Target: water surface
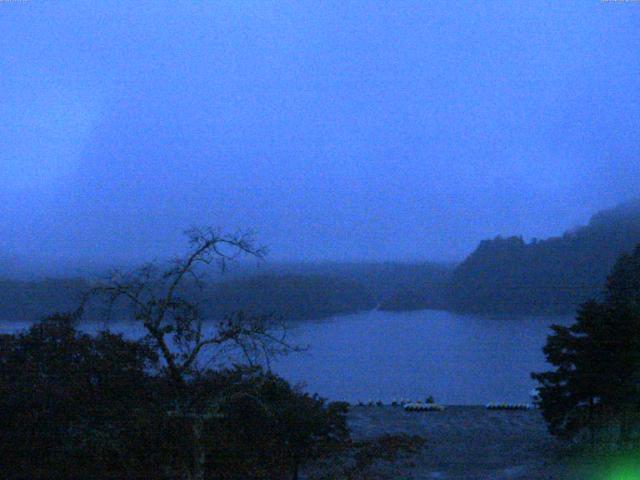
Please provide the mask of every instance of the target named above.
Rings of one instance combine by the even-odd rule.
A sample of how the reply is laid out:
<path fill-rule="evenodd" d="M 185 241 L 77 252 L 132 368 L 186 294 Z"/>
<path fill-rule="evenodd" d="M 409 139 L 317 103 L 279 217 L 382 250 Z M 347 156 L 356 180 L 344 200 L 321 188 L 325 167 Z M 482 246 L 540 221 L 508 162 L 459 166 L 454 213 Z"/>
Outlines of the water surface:
<path fill-rule="evenodd" d="M 378 400 L 389 402 L 393 399 L 423 399 L 432 394 L 438 402 L 446 404 L 476 404 L 494 401 L 528 402 L 530 392 L 535 385 L 529 373 L 547 368 L 542 350 L 551 323 L 569 324 L 572 317 L 502 317 L 496 318 L 454 314 L 449 312 L 426 310 L 413 312 L 386 312 L 374 311 L 294 324 L 289 334 L 291 341 L 309 346 L 308 351 L 287 356 L 274 362 L 272 369 L 294 383 L 304 382 L 307 390 L 335 400 L 359 401 Z M 143 334 L 138 324 L 116 323 L 110 327 L 132 338 Z M 3 323 L 0 327 L 0 333 L 24 328 L 24 324 Z M 84 330 L 94 332 L 104 325 L 82 324 Z"/>
<path fill-rule="evenodd" d="M 526 402 L 535 383 L 530 378 L 530 372 L 548 368 L 542 351 L 551 323 L 570 324 L 571 317 L 505 317 L 495 318 L 460 315 L 447 312 L 426 310 L 414 312 L 386 312 L 374 311 L 301 324 L 292 331 L 292 337 L 311 346 L 308 352 L 290 356 L 277 362 L 274 369 L 291 381 L 306 383 L 309 390 L 331 398 L 353 401 L 382 400 L 386 402 L 399 398 L 420 399 L 433 395 L 437 401 L 447 404 L 475 404 L 493 401 Z"/>

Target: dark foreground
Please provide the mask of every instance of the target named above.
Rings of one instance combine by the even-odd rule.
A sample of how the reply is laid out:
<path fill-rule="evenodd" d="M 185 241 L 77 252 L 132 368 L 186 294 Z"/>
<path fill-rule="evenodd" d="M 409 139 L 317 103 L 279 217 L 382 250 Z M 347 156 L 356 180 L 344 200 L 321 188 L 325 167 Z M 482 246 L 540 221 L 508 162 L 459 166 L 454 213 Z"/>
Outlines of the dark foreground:
<path fill-rule="evenodd" d="M 355 439 L 369 438 L 388 433 L 402 433 L 421 435 L 427 440 L 427 447 L 407 461 L 395 466 L 393 478 L 408 479 L 585 479 L 585 470 L 570 468 L 567 462 L 563 460 L 563 446 L 548 433 L 539 411 L 491 411 L 479 406 L 452 406 L 441 412 L 405 412 L 401 407 L 383 406 L 356 406 L 351 409 L 349 420 Z"/>

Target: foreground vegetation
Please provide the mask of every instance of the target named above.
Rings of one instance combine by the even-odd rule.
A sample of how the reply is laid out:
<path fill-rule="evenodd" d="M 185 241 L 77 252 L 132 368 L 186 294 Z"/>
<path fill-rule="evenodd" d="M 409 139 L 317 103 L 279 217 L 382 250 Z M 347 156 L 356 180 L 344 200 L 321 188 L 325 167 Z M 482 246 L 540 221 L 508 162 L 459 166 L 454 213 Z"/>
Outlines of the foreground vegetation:
<path fill-rule="evenodd" d="M 623 448 L 631 448 L 640 444 L 640 385 L 638 381 L 640 373 L 640 245 L 629 255 L 624 255 L 617 261 L 607 282 L 605 299 L 601 301 L 591 300 L 581 306 L 575 323 L 569 327 L 555 325 L 544 349 L 548 362 L 555 367 L 551 371 L 533 374 L 533 378 L 540 382 L 539 403 L 551 433 L 565 439 L 588 439 L 593 446 L 610 445 Z"/>
<path fill-rule="evenodd" d="M 345 421 L 346 405 L 338 403 L 331 404 L 293 388 L 282 379 L 258 368 L 238 367 L 220 370 L 204 370 L 188 378 L 179 392 L 160 366 L 158 355 L 145 344 L 126 340 L 106 331 L 94 337 L 76 332 L 71 317 L 58 315 L 41 322 L 20 335 L 3 337 L 0 355 L 0 447 L 3 478 L 238 478 L 291 478 L 300 465 L 347 444 L 349 437 Z"/>
<path fill-rule="evenodd" d="M 93 285 L 75 313 L 52 315 L 20 334 L 0 336 L 0 467 L 6 479 L 249 479 L 297 479 L 301 468 L 307 469 L 309 478 L 371 478 L 368 473 L 376 463 L 422 446 L 421 440 L 397 435 L 353 443 L 346 422 L 347 404 L 329 402 L 304 392 L 262 368 L 275 356 L 298 350 L 287 343 L 282 326 L 273 316 L 236 311 L 206 325 L 196 291 L 206 289 L 207 267 L 215 262 L 224 264 L 240 255 L 262 256 L 250 236 L 227 236 L 212 230 L 195 230 L 189 233 L 190 248 L 186 255 L 167 265 L 147 265 L 131 272 L 115 272 L 104 281 Z M 80 332 L 74 326 L 95 303 L 129 314 L 131 321 L 139 322 L 148 334 L 135 342 L 105 330 L 94 337 Z M 230 365 L 230 352 L 240 352 L 243 364 Z"/>

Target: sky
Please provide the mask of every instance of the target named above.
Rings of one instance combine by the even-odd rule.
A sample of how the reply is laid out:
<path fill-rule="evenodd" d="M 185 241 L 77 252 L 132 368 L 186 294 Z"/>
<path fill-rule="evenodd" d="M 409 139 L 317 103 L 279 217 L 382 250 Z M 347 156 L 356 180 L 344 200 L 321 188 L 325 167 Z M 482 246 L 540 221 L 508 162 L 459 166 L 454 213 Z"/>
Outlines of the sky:
<path fill-rule="evenodd" d="M 27 258 L 117 261 L 170 255 L 185 250 L 183 231 L 192 226 L 215 226 L 227 231 L 254 229 L 260 244 L 268 246 L 271 259 L 280 261 L 363 260 L 461 260 L 482 240 L 500 234 L 544 238 L 585 223 L 595 211 L 640 196 L 640 2 L 586 1 L 284 1 L 66 1 L 1 0 L 0 6 L 0 254 Z"/>

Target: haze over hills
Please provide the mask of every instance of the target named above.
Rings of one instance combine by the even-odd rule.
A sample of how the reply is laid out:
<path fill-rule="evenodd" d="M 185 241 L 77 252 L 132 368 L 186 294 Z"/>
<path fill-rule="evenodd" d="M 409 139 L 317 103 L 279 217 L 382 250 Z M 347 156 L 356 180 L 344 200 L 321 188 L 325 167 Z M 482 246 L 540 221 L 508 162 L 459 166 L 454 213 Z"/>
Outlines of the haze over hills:
<path fill-rule="evenodd" d="M 451 307 L 456 310 L 470 312 L 518 312 L 535 313 L 574 312 L 577 305 L 592 297 L 600 297 L 607 276 L 616 260 L 621 254 L 629 252 L 640 242 L 640 201 L 636 200 L 595 214 L 586 226 L 546 240 L 524 242 L 521 237 L 501 238 L 483 242 L 453 273 L 451 283 Z"/>
<path fill-rule="evenodd" d="M 485 240 L 461 263 L 453 270 L 447 286 L 425 284 L 421 290 L 426 301 L 416 302 L 416 289 L 397 293 L 393 301 L 383 306 L 392 310 L 430 308 L 446 305 L 446 309 L 471 313 L 518 313 L 529 314 L 574 312 L 577 305 L 590 298 L 600 297 L 607 276 L 617 258 L 624 253 L 630 252 L 640 241 L 640 200 L 634 200 L 594 214 L 586 226 L 568 231 L 561 236 L 527 242 L 520 236 L 504 237 L 499 236 L 491 240 Z"/>
<path fill-rule="evenodd" d="M 472 313 L 552 314 L 573 312 L 578 304 L 600 295 L 607 275 L 617 258 L 640 242 L 640 198 L 596 213 L 586 225 L 566 232 L 561 236 L 526 242 L 521 236 L 501 237 L 482 241 L 472 253 L 457 266 L 427 262 L 417 263 L 377 262 L 365 263 L 237 263 L 223 275 L 212 275 L 213 285 L 204 302 L 209 316 L 220 316 L 239 308 L 260 313 L 272 313 L 289 319 L 311 319 L 372 309 L 395 310 L 440 309 Z M 0 318 L 31 321 L 54 311 L 73 309 L 93 278 L 107 269 L 102 265 L 79 266 L 62 275 L 66 270 L 51 268 L 55 278 L 41 278 L 34 274 L 34 265 L 10 258 L 0 262 L 0 277 L 4 278 L 0 292 Z"/>
<path fill-rule="evenodd" d="M 223 274 L 211 274 L 211 286 L 204 291 L 184 292 L 200 299 L 203 312 L 210 318 L 217 318 L 237 310 L 242 310 L 273 315 L 290 320 L 315 319 L 373 309 L 396 290 L 404 290 L 409 286 L 441 278 L 449 267 L 428 263 L 313 263 L 309 264 L 297 263 L 288 264 L 264 262 L 260 264 L 239 263 L 232 266 Z M 77 307 L 84 291 L 90 288 L 92 279 L 100 275 L 92 275 L 88 278 L 40 278 L 28 280 L 7 279 L 0 281 L 0 320 L 33 321 L 56 311 L 68 311 Z M 101 320 L 105 313 L 101 309 L 89 310 L 89 319 Z M 117 309 L 111 317 L 118 319 Z"/>

